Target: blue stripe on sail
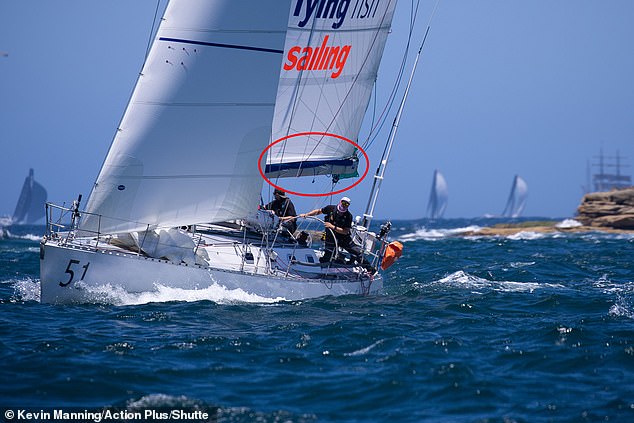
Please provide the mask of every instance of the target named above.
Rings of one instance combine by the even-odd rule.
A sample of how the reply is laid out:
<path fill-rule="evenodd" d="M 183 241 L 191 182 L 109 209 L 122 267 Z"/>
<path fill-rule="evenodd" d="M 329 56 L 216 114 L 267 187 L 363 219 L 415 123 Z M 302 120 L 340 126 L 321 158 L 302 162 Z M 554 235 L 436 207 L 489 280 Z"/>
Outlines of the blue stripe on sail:
<path fill-rule="evenodd" d="M 163 37 L 159 38 L 159 40 L 163 41 L 181 43 L 196 45 L 199 45 L 215 47 L 235 49 L 255 51 L 264 52 L 277 53 L 282 54 L 284 50 L 272 49 L 259 47 L 236 45 L 215 43 L 199 41 L 182 39 Z"/>
<path fill-rule="evenodd" d="M 277 172 L 284 171 L 293 170 L 297 170 L 301 168 L 301 170 L 307 170 L 319 167 L 330 166 L 353 166 L 356 161 L 349 159 L 337 159 L 339 160 L 317 161 L 307 161 L 299 162 L 283 163 L 270 165 L 266 165 L 265 169 L 265 173 Z"/>

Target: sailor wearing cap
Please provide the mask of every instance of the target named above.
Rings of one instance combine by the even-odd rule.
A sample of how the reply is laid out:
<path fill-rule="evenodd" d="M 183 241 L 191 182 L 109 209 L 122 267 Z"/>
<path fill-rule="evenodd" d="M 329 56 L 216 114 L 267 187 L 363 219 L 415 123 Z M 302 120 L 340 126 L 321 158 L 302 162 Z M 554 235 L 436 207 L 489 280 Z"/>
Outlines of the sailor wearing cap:
<path fill-rule="evenodd" d="M 296 220 L 291 218 L 296 217 L 296 211 L 293 202 L 289 199 L 284 191 L 280 189 L 274 189 L 274 195 L 275 199 L 263 207 L 266 211 L 267 209 L 279 217 L 282 222 L 281 226 L 287 231 L 286 235 L 291 235 L 296 231 L 297 227 Z M 285 217 L 289 217 L 289 219 L 282 219 Z"/>
<path fill-rule="evenodd" d="M 348 209 L 351 203 L 350 197 L 343 196 L 336 205 L 328 205 L 322 208 L 313 210 L 307 213 L 298 215 L 302 218 L 324 214 L 324 218 L 326 231 L 324 256 L 319 260 L 322 262 L 329 262 L 334 253 L 335 245 L 335 241 L 333 234 L 336 239 L 336 245 L 348 251 L 359 264 L 364 263 L 361 248 L 353 242 L 351 235 L 351 230 L 353 218 Z"/>

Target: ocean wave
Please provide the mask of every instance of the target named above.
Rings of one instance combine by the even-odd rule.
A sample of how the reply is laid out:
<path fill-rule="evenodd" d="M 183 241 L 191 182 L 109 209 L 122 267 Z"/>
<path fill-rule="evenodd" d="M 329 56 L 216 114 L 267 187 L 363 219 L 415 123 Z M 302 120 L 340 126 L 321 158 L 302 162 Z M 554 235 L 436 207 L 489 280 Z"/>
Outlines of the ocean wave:
<path fill-rule="evenodd" d="M 634 319 L 634 282 L 617 283 L 610 280 L 608 275 L 604 274 L 597 280 L 592 283 L 594 287 L 601 290 L 603 293 L 614 297 L 615 304 L 611 306 L 608 312 L 609 316 L 621 317 L 625 317 L 630 319 Z"/>
<path fill-rule="evenodd" d="M 608 313 L 610 316 L 619 317 L 625 317 L 629 319 L 634 319 L 634 311 L 627 305 L 618 303 L 611 306 Z"/>
<path fill-rule="evenodd" d="M 515 234 L 509 235 L 505 238 L 512 240 L 535 240 L 544 238 L 547 236 L 551 236 L 551 234 L 548 234 L 531 231 L 522 231 Z"/>
<path fill-rule="evenodd" d="M 593 282 L 593 287 L 600 289 L 607 294 L 634 294 L 634 282 L 619 283 L 613 282 L 606 273 L 597 280 Z"/>
<path fill-rule="evenodd" d="M 4 229 L 4 233 L 2 232 L 3 228 L 0 228 L 0 239 L 4 238 L 7 239 L 22 239 L 31 241 L 38 242 L 42 239 L 42 235 L 32 234 L 25 234 L 19 235 L 14 233 L 7 229 Z"/>
<path fill-rule="evenodd" d="M 345 353 L 342 355 L 351 357 L 355 356 L 359 356 L 367 354 L 368 352 L 377 346 L 383 343 L 384 341 L 385 340 L 381 339 L 377 341 L 368 346 L 352 352 L 350 353 Z"/>
<path fill-rule="evenodd" d="M 432 240 L 450 237 L 459 236 L 462 234 L 473 232 L 481 229 L 480 226 L 473 225 L 471 226 L 458 228 L 444 229 L 441 228 L 437 229 L 432 229 L 422 228 L 415 231 L 415 232 L 406 234 L 399 237 L 399 240 L 403 242 L 408 242 L 422 240 Z"/>
<path fill-rule="evenodd" d="M 197 408 L 205 406 L 201 401 L 189 398 L 185 396 L 175 396 L 164 394 L 150 394 L 137 399 L 129 400 L 126 407 L 130 410 L 134 410 L 138 409 L 143 410 L 157 408 Z"/>
<path fill-rule="evenodd" d="M 534 265 L 537 263 L 534 261 L 530 262 L 514 262 L 510 263 L 510 266 L 513 268 L 521 268 Z"/>
<path fill-rule="evenodd" d="M 176 415 L 178 420 L 188 420 L 205 421 L 288 421 L 311 422 L 317 421 L 317 416 L 309 414 L 296 415 L 283 410 L 268 412 L 261 412 L 245 407 L 220 407 L 208 404 L 204 401 L 188 397 L 183 395 L 177 396 L 159 393 L 146 395 L 138 399 L 128 400 L 125 409 L 130 412 L 152 413 L 159 420 L 164 419 L 172 421 Z M 164 416 L 160 413 L 169 413 Z M 174 414 L 177 409 L 178 414 Z"/>
<path fill-rule="evenodd" d="M 582 226 L 582 224 L 578 221 L 574 219 L 564 219 L 564 220 L 560 222 L 555 225 L 557 228 L 572 228 Z"/>
<path fill-rule="evenodd" d="M 437 283 L 449 285 L 457 287 L 462 287 L 467 289 L 490 290 L 502 292 L 532 292 L 538 289 L 549 288 L 563 288 L 563 286 L 558 284 L 554 284 L 530 282 L 500 281 L 491 280 L 472 275 L 460 270 L 449 275 L 435 282 Z"/>
<path fill-rule="evenodd" d="M 20 239 L 31 240 L 29 241 L 39 242 L 42 240 L 42 236 L 41 235 L 31 234 L 27 234 L 25 235 L 17 236 L 16 238 Z"/>

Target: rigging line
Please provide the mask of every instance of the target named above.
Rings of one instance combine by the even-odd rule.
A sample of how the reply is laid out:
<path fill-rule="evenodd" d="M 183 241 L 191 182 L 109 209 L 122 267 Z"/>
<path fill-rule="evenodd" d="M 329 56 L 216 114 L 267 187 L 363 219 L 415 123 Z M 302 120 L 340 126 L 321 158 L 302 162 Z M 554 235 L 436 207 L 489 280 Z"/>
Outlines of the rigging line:
<path fill-rule="evenodd" d="M 417 3 L 415 8 L 414 5 L 414 0 L 412 0 L 411 6 L 409 31 L 406 45 L 397 76 L 394 84 L 384 108 L 375 126 L 372 125 L 365 142 L 363 146 L 366 150 L 371 147 L 371 146 L 378 136 L 394 103 L 395 98 L 403 77 L 408 54 L 410 48 L 413 30 L 420 2 L 420 0 Z"/>
<path fill-rule="evenodd" d="M 157 0 L 157 2 L 154 16 L 151 29 L 148 38 L 148 43 L 146 49 L 146 60 L 149 53 L 155 28 L 159 9 L 161 1 L 162 0 Z"/>
<path fill-rule="evenodd" d="M 372 118 L 370 127 L 372 128 L 373 127 L 376 120 L 377 102 L 377 88 L 376 79 L 373 85 L 374 85 L 373 103 Z"/>
<path fill-rule="evenodd" d="M 372 48 L 376 43 L 378 36 L 384 28 L 384 22 L 388 11 L 392 2 L 391 0 L 388 4 L 382 17 L 380 25 L 378 26 L 373 38 L 369 49 L 359 69 L 363 69 L 369 58 Z M 343 108 L 343 106 L 347 100 L 356 84 L 362 72 L 358 72 L 355 76 L 354 80 L 350 88 L 345 95 L 337 111 L 328 126 L 324 132 L 328 132 L 335 121 L 335 119 L 339 114 Z M 324 136 L 322 136 L 313 149 L 310 153 L 309 157 L 316 151 L 317 147 L 323 140 Z"/>
<path fill-rule="evenodd" d="M 386 121 L 390 111 L 393 107 L 397 92 L 400 86 L 404 72 L 410 46 L 415 23 L 417 19 L 420 0 L 418 0 L 414 8 L 414 0 L 412 0 L 411 6 L 409 31 L 406 46 L 399 71 L 391 92 L 386 102 L 386 106 L 382 112 L 377 124 L 370 130 L 364 144 L 364 149 L 369 149 L 380 134 L 382 128 Z"/>
<path fill-rule="evenodd" d="M 382 128 L 386 121 L 390 111 L 393 106 L 396 95 L 404 74 L 407 58 L 411 43 L 414 28 L 417 17 L 420 4 L 420 0 L 418 0 L 414 8 L 414 0 L 412 0 L 408 38 L 397 77 L 394 84 L 385 106 L 377 122 L 376 126 L 372 126 L 362 147 L 366 150 L 370 148 L 379 135 Z"/>
<path fill-rule="evenodd" d="M 384 22 L 389 8 L 392 2 L 390 1 L 388 4 L 382 17 L 380 25 L 378 26 L 373 38 L 371 44 L 360 68 L 362 70 L 365 66 L 370 56 L 370 53 L 377 41 L 377 38 L 384 28 Z M 334 122 L 336 117 L 338 116 L 342 109 L 344 104 L 347 100 L 351 93 L 353 88 L 356 84 L 362 72 L 359 72 L 355 77 L 350 89 L 345 95 L 344 98 L 339 107 L 327 129 L 328 130 Z"/>
<path fill-rule="evenodd" d="M 386 168 L 404 107 L 409 93 L 421 54 L 431 27 L 431 22 L 437 10 L 440 0 L 437 1 L 431 15 L 419 49 L 414 61 L 407 84 L 391 129 L 387 143 L 387 147 L 379 163 L 374 179 L 364 216 L 363 225 L 368 228 L 373 217 L 374 210 L 379 194 L 381 183 L 384 177 Z"/>

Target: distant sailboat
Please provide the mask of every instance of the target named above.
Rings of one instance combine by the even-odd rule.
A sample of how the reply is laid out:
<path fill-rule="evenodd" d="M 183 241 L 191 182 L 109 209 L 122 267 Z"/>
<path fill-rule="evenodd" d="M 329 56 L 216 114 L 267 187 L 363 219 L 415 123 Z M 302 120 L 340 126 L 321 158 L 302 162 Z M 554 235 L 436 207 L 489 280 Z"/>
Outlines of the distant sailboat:
<path fill-rule="evenodd" d="M 448 202 L 448 192 L 446 180 L 438 170 L 435 170 L 434 173 L 427 211 L 429 218 L 434 219 L 442 218 Z"/>
<path fill-rule="evenodd" d="M 11 224 L 32 224 L 45 217 L 45 205 L 47 198 L 47 193 L 45 189 L 42 185 L 35 181 L 33 169 L 29 169 L 29 174 L 25 179 L 15 210 L 11 219 Z"/>
<path fill-rule="evenodd" d="M 504 217 L 509 217 L 513 218 L 520 217 L 525 206 L 528 193 L 528 189 L 527 184 L 519 175 L 515 175 L 513 182 L 512 188 L 502 215 Z"/>

